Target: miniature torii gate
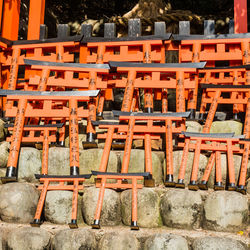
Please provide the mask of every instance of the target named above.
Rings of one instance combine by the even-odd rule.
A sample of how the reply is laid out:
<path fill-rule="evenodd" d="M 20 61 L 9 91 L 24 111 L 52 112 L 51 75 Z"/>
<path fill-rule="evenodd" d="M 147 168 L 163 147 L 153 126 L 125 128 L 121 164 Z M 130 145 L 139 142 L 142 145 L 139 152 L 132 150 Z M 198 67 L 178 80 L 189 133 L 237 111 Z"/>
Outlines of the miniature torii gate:
<path fill-rule="evenodd" d="M 4 0 L 0 0 L 0 12 L 1 16 L 0 21 L 1 32 L 1 36 L 7 39 L 12 40 L 18 40 L 19 21 L 20 15 L 20 10 L 21 0 L 10 0 L 8 1 Z M 46 0 L 30 0 L 29 7 L 29 16 L 28 29 L 27 40 L 38 40 L 40 33 L 40 25 L 44 23 L 45 3 Z"/>

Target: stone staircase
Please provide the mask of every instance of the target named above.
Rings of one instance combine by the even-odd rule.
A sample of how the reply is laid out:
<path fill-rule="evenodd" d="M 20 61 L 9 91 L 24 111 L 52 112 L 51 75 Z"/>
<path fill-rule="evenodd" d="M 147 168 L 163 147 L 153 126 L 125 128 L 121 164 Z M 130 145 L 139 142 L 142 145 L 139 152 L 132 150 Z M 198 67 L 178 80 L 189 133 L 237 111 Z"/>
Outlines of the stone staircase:
<path fill-rule="evenodd" d="M 0 249 L 123 249 L 200 249 L 249 249 L 250 245 L 249 234 L 250 181 L 248 181 L 247 196 L 236 192 L 220 191 L 215 192 L 211 189 L 207 191 L 191 191 L 187 189 L 177 189 L 165 188 L 163 184 L 165 166 L 164 146 L 160 143 L 153 145 L 152 159 L 153 163 L 153 173 L 157 187 L 138 190 L 138 219 L 139 231 L 131 231 L 129 226 L 131 222 L 131 189 L 119 192 L 106 188 L 101 218 L 101 230 L 91 230 L 99 191 L 94 186 L 94 179 L 87 180 L 85 190 L 78 196 L 78 221 L 79 229 L 69 229 L 67 225 L 71 220 L 72 191 L 48 191 L 43 216 L 44 222 L 40 228 L 32 228 L 29 224 L 33 219 L 39 197 L 39 192 L 36 188 L 37 182 L 33 174 L 41 172 L 41 152 L 37 145 L 22 147 L 18 165 L 18 182 L 0 185 Z M 69 174 L 69 149 L 66 138 L 66 148 L 51 147 L 49 153 L 49 174 L 60 175 Z M 98 170 L 103 148 L 103 142 L 98 142 L 99 149 L 80 150 L 80 173 L 88 173 L 92 170 Z M 131 172 L 140 172 L 144 170 L 144 153 L 141 141 L 135 141 L 129 168 Z M 212 132 L 230 132 L 241 133 L 242 123 L 233 121 L 213 122 Z M 0 175 L 4 177 L 8 154 L 9 143 L 4 142 L 3 127 L 0 131 L 3 135 L 0 145 Z M 109 160 L 108 171 L 116 172 L 120 171 L 123 152 L 119 151 L 112 151 Z M 180 163 L 182 151 L 174 151 L 174 159 L 175 179 L 177 179 L 177 173 Z M 202 126 L 196 122 L 187 122 L 187 131 L 200 132 Z M 199 172 L 201 178 L 208 159 L 203 153 L 200 157 Z M 186 184 L 191 171 L 193 153 L 189 152 Z M 226 182 L 226 157 L 222 156 L 222 170 L 223 182 Z M 238 175 L 241 157 L 236 155 L 234 159 L 236 177 Z M 209 188 L 213 187 L 213 175 L 209 181 Z M 80 142 L 84 137 L 83 133 L 80 137 Z"/>

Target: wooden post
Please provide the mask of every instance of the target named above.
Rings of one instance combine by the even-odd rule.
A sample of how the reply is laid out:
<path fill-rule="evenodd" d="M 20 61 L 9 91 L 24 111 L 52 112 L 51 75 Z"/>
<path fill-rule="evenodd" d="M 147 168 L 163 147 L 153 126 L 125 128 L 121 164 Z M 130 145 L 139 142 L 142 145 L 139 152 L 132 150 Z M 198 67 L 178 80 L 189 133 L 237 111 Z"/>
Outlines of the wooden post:
<path fill-rule="evenodd" d="M 0 1 L 0 31 L 2 27 L 2 23 L 3 11 L 3 5 L 4 5 L 3 1 Z"/>
<path fill-rule="evenodd" d="M 234 19 L 235 25 L 234 27 L 235 33 L 247 33 L 248 31 L 247 13 L 247 0 L 234 0 Z"/>
<path fill-rule="evenodd" d="M 27 40 L 39 40 L 40 34 L 40 25 L 45 23 L 44 22 L 45 4 L 45 0 L 30 0 L 29 12 L 28 31 Z"/>
<path fill-rule="evenodd" d="M 21 0 L 13 0 L 11 1 L 4 1 L 2 23 L 2 29 L 1 36 L 7 39 L 12 40 L 17 40 L 18 38 L 19 22 L 20 10 L 20 6 Z"/>

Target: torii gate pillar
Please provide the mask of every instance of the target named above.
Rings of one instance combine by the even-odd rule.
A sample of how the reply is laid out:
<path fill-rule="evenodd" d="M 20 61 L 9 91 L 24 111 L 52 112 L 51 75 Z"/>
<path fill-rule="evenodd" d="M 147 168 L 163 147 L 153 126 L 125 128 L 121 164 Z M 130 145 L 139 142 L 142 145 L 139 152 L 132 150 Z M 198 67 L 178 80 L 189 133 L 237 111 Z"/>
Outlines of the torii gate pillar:
<path fill-rule="evenodd" d="M 20 12 L 20 8 L 21 0 L 10 0 L 8 1 L 0 1 L 2 2 L 0 8 L 1 6 L 1 16 L 2 20 L 1 27 L 1 36 L 7 39 L 12 40 L 17 40 L 18 38 L 19 22 Z"/>
<path fill-rule="evenodd" d="M 247 13 L 247 0 L 234 0 L 234 32 L 237 33 L 247 33 L 248 31 Z"/>
<path fill-rule="evenodd" d="M 39 40 L 40 34 L 40 25 L 44 23 L 45 5 L 45 0 L 30 0 L 29 14 L 28 31 L 27 40 Z"/>

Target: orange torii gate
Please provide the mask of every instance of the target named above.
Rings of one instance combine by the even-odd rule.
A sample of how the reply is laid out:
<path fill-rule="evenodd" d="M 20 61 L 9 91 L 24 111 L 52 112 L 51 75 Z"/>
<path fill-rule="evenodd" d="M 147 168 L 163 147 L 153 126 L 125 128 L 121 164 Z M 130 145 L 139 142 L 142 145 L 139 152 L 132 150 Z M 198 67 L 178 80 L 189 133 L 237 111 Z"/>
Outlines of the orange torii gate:
<path fill-rule="evenodd" d="M 0 12 L 1 16 L 0 21 L 1 32 L 1 36 L 7 39 L 12 40 L 18 40 L 19 20 L 20 16 L 20 12 L 21 0 L 11 0 L 7 1 L 0 1 Z M 45 4 L 45 0 L 29 0 L 29 16 L 28 29 L 27 40 L 38 40 L 40 33 L 40 25 L 44 23 Z"/>
<path fill-rule="evenodd" d="M 24 127 L 26 118 L 51 118 L 55 120 L 61 120 L 66 118 L 69 122 L 70 130 L 69 128 L 70 144 L 70 175 L 79 175 L 79 155 L 78 132 L 78 120 L 82 118 L 87 118 L 89 115 L 89 111 L 83 107 L 79 107 L 78 103 L 84 101 L 89 101 L 91 97 L 95 97 L 99 94 L 99 90 L 83 91 L 59 91 L 55 92 L 43 91 L 30 91 L 4 90 L 0 89 L 0 96 L 7 96 L 7 100 L 16 101 L 18 106 L 12 106 L 6 110 L 6 117 L 15 117 L 15 119 L 12 137 L 13 139 L 11 143 L 6 172 L 6 176 L 2 178 L 2 182 L 7 182 L 16 181 L 17 177 L 17 165 Z M 36 101 L 43 103 L 43 108 L 38 108 L 31 102 Z M 59 101 L 63 101 L 64 106 L 60 108 L 56 107 L 55 103 Z"/>
<path fill-rule="evenodd" d="M 235 86 L 250 85 L 250 65 L 248 64 L 246 65 L 233 66 L 221 67 L 208 67 L 204 69 L 200 69 L 199 72 L 199 81 L 200 87 L 204 86 L 204 84 L 208 84 L 221 85 L 219 86 L 225 85 L 229 87 L 230 89 L 230 85 L 234 87 Z M 235 104 L 237 103 L 233 104 L 233 109 L 234 119 L 239 119 L 239 114 L 243 112 L 245 112 L 243 104 Z M 203 99 L 206 98 L 206 90 L 203 89 L 202 97 L 201 101 L 200 110 L 204 110 L 207 104 L 203 102 Z M 242 92 L 241 95 L 238 91 L 230 93 L 233 97 L 237 99 L 242 99 Z M 203 121 L 204 117 L 203 118 L 204 113 L 202 111 L 200 114 L 200 120 Z"/>
<path fill-rule="evenodd" d="M 214 190 L 220 190 L 224 189 L 222 184 L 221 165 L 221 152 L 227 152 L 228 172 L 228 182 L 226 188 L 230 191 L 235 191 L 237 188 L 235 181 L 235 171 L 233 157 L 233 153 L 240 153 L 240 147 L 236 146 L 238 145 L 240 140 L 244 138 L 244 136 L 234 136 L 234 133 L 202 133 L 182 132 L 181 136 L 185 138 L 185 143 L 180 143 L 177 145 L 183 147 L 183 153 L 179 170 L 178 181 L 175 187 L 181 188 L 185 188 L 185 182 L 184 184 L 186 166 L 187 166 L 188 153 L 190 149 L 194 150 L 194 156 L 192 170 L 188 187 L 189 190 L 207 189 L 207 185 L 208 179 L 214 163 L 216 163 L 216 175 Z M 200 154 L 203 150 L 212 152 L 211 154 L 202 179 L 202 181 L 199 185 L 197 179 L 198 181 L 199 160 Z M 239 178 L 238 187 L 239 185 L 239 192 L 244 192 L 245 177 L 247 162 L 244 158 L 245 163 L 242 165 L 241 178 Z M 245 154 L 244 156 L 245 158 L 249 155 Z M 246 148 L 247 154 L 248 152 L 248 148 Z M 250 145 L 246 144 L 248 146 Z"/>
<path fill-rule="evenodd" d="M 39 91 L 45 91 L 48 89 L 64 88 L 65 87 L 69 90 L 75 89 L 86 90 L 107 89 L 107 80 L 106 80 L 109 70 L 108 64 L 99 64 L 59 63 L 24 59 L 25 65 L 31 65 L 31 69 L 40 70 L 42 71 L 41 76 L 36 75 L 35 77 L 31 77 L 28 83 L 29 87 L 36 85 Z M 96 120 L 96 113 L 98 101 L 96 98 L 92 98 L 88 105 L 89 110 L 90 114 L 88 118 L 87 133 L 87 140 L 83 144 L 83 148 L 88 148 L 97 147 L 95 140 L 96 134 L 95 129 L 90 122 Z M 63 145 L 65 131 L 61 132 L 60 137 L 61 145 Z M 84 78 L 74 78 L 74 73 L 79 74 L 84 74 Z M 50 76 L 51 71 L 57 73 L 56 75 L 61 75 L 58 77 L 54 76 Z"/>
<path fill-rule="evenodd" d="M 39 179 L 40 183 L 40 184 L 37 189 L 41 190 L 41 192 L 36 211 L 34 218 L 34 220 L 30 223 L 32 227 L 38 227 L 42 224 L 41 217 L 46 197 L 47 191 L 56 190 L 68 190 L 73 192 L 72 199 L 72 209 L 71 222 L 67 225 L 72 229 L 78 228 L 77 221 L 77 213 L 78 195 L 78 191 L 84 189 L 84 185 L 83 184 L 85 180 L 90 178 L 92 174 L 76 175 L 64 175 L 60 176 L 48 175 L 41 175 L 35 174 L 36 179 Z"/>
<path fill-rule="evenodd" d="M 198 69 L 204 68 L 207 62 L 193 63 L 184 63 L 180 64 L 174 63 L 137 63 L 110 61 L 109 64 L 115 73 L 115 79 L 108 82 L 115 82 L 116 87 L 124 87 L 125 89 L 122 107 L 122 111 L 128 112 L 133 110 L 135 105 L 134 96 L 134 92 L 135 88 L 154 89 L 162 92 L 162 112 L 166 113 L 168 109 L 167 106 L 167 93 L 168 89 L 176 89 L 176 112 L 185 112 L 186 109 L 185 100 L 188 99 L 187 109 L 191 111 L 194 118 L 197 102 L 198 82 L 198 78 L 194 76 Z M 145 106 L 145 112 L 148 112 L 146 105 Z M 127 78 L 123 76 L 127 74 Z M 194 93 L 191 96 L 190 92 Z M 149 76 L 148 78 L 144 76 Z"/>

